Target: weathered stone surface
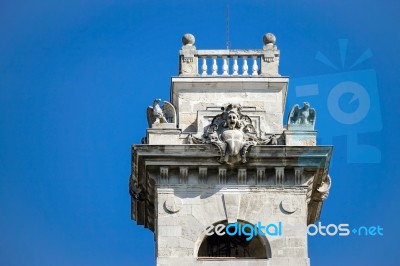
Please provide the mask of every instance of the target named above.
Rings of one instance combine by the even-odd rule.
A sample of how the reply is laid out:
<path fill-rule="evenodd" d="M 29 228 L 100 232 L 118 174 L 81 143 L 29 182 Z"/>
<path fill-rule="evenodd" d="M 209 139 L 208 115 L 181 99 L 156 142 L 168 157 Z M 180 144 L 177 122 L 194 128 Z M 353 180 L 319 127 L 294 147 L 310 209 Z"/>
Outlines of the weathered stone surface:
<path fill-rule="evenodd" d="M 191 215 L 170 214 L 159 216 L 157 240 L 158 244 L 158 257 L 169 256 L 191 257 L 197 252 L 195 249 L 196 244 L 202 241 L 201 237 L 207 225 L 214 224 L 232 217 L 244 221 L 255 223 L 259 221 L 265 224 L 270 223 L 282 222 L 284 232 L 282 236 L 271 236 L 269 239 L 272 250 L 280 250 L 283 252 L 275 254 L 278 257 L 291 257 L 306 258 L 307 246 L 306 248 L 307 237 L 304 231 L 290 229 L 286 230 L 285 226 L 301 224 L 304 219 L 302 215 L 294 219 L 282 212 L 271 213 L 271 203 L 276 204 L 275 208 L 279 208 L 279 204 L 283 201 L 304 200 L 305 190 L 297 196 L 293 192 L 292 188 L 283 189 L 265 188 L 261 190 L 250 190 L 246 188 L 238 189 L 237 187 L 234 192 L 229 189 L 221 189 L 217 192 L 206 197 L 200 196 L 209 191 L 209 188 L 205 187 L 199 190 L 199 187 L 189 187 L 184 188 L 180 187 L 174 187 L 173 193 L 177 195 L 185 195 L 185 197 L 180 199 L 185 208 L 191 207 Z M 159 190 L 159 199 L 169 199 L 177 197 L 172 195 L 170 190 Z M 190 263 L 200 263 L 200 261 L 193 261 Z M 274 201 L 275 197 L 279 200 Z M 231 222 L 236 221 L 233 218 Z"/>
<path fill-rule="evenodd" d="M 164 237 L 177 236 L 181 236 L 182 234 L 182 227 L 177 225 L 173 226 L 167 225 L 168 226 L 163 226 L 159 227 L 159 229 L 158 233 L 160 237 L 166 236 Z"/>
<path fill-rule="evenodd" d="M 176 145 L 183 144 L 183 140 L 180 138 L 181 132 L 181 130 L 177 129 L 171 129 L 167 127 L 167 128 L 163 128 L 163 126 L 160 126 L 160 128 L 155 128 L 147 129 L 147 134 L 146 138 L 147 140 L 147 144 L 156 145 L 170 145 L 174 144 Z M 170 124 L 166 124 L 164 125 L 168 125 Z"/>
<path fill-rule="evenodd" d="M 257 111 L 262 119 L 259 128 L 266 133 L 282 134 L 283 128 L 282 123 L 287 90 L 288 78 L 220 78 L 187 78 L 179 77 L 177 78 L 172 78 L 172 102 L 177 110 L 179 126 L 184 132 L 202 132 L 204 128 L 197 128 L 196 119 L 198 112 L 211 111 L 209 108 L 214 107 L 214 111 L 220 111 L 220 108 L 232 104 L 240 104 L 244 107 L 249 107 L 249 111 Z M 188 115 L 192 115 L 188 120 Z M 199 119 L 203 119 L 200 115 Z"/>
<path fill-rule="evenodd" d="M 236 193 L 232 194 L 230 193 L 228 194 L 223 194 L 224 208 L 225 208 L 226 218 L 228 222 L 229 223 L 233 223 L 237 222 L 239 212 L 240 202 L 240 197 L 241 195 Z"/>
<path fill-rule="evenodd" d="M 286 130 L 284 133 L 287 147 L 288 146 L 316 146 L 316 138 L 317 132 L 315 131 L 295 131 Z"/>

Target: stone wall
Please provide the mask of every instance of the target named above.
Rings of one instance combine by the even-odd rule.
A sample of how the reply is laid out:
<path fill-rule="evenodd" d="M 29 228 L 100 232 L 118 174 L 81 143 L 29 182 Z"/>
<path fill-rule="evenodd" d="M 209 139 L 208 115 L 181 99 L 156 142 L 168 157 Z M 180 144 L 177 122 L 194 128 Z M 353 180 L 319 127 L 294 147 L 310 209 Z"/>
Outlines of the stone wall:
<path fill-rule="evenodd" d="M 272 134 L 281 134 L 283 131 L 283 123 L 284 107 L 286 100 L 287 85 L 288 79 L 283 77 L 265 78 L 202 78 L 173 78 L 171 87 L 172 95 L 172 101 L 177 111 L 178 126 L 183 132 L 202 133 L 204 129 L 198 127 L 199 120 L 203 120 L 202 111 L 215 110 L 221 112 L 221 107 L 225 107 L 230 104 L 240 104 L 243 108 L 260 112 L 259 116 L 261 121 L 259 127 L 262 132 Z"/>
<path fill-rule="evenodd" d="M 244 187 L 227 188 L 196 186 L 159 186 L 157 190 L 157 224 L 156 241 L 157 265 L 222 265 L 229 258 L 223 259 L 198 257 L 198 250 L 205 237 L 205 228 L 209 225 L 216 224 L 224 221 L 235 222 L 239 220 L 246 223 L 255 224 L 259 222 L 263 224 L 282 222 L 282 236 L 267 236 L 266 240 L 270 250 L 267 259 L 239 259 L 241 265 L 309 265 L 307 253 L 307 237 L 305 231 L 297 226 L 306 224 L 307 209 L 306 196 L 307 188 L 303 187 L 268 188 Z"/>

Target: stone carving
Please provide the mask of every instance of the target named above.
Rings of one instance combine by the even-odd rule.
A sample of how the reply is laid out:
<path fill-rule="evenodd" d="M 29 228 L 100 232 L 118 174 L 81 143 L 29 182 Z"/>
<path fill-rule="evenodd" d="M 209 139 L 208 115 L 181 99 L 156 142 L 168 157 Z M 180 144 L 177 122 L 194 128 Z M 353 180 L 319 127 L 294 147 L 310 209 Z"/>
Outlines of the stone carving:
<path fill-rule="evenodd" d="M 153 103 L 153 106 L 149 106 L 147 109 L 147 115 L 148 123 L 150 128 L 157 127 L 166 127 L 170 128 L 171 127 L 175 128 L 176 126 L 176 112 L 174 106 L 170 103 L 166 101 L 163 101 L 163 104 L 161 108 L 159 104 L 161 100 L 162 99 L 155 99 Z M 167 125 L 162 125 L 162 124 L 166 124 Z"/>
<path fill-rule="evenodd" d="M 182 202 L 182 200 L 172 195 L 173 196 L 168 197 L 166 201 L 164 202 L 164 206 L 166 210 L 170 213 L 176 213 L 180 211 L 183 205 Z"/>
<path fill-rule="evenodd" d="M 322 201 L 326 200 L 329 195 L 329 193 L 331 185 L 331 179 L 329 175 L 327 174 L 324 179 L 320 186 L 317 189 L 317 190 L 320 194 L 320 197 Z"/>
<path fill-rule="evenodd" d="M 144 190 L 142 186 L 138 185 L 138 182 L 132 178 L 129 181 L 129 192 L 131 196 L 134 200 L 140 201 L 144 201 Z"/>
<path fill-rule="evenodd" d="M 230 104 L 225 108 L 221 108 L 224 112 L 214 117 L 211 123 L 207 128 L 205 133 L 200 138 L 191 134 L 187 137 L 190 144 L 211 144 L 219 148 L 220 154 L 219 163 L 224 163 L 233 164 L 239 162 L 246 163 L 247 161 L 246 155 L 251 147 L 257 145 L 284 145 L 284 140 L 283 135 L 278 135 L 274 134 L 270 135 L 262 133 L 265 137 L 259 137 L 255 129 L 249 116 L 242 113 L 242 109 L 240 105 Z"/>
<path fill-rule="evenodd" d="M 303 108 L 299 108 L 299 106 L 297 103 L 291 110 L 288 120 L 288 129 L 291 130 L 314 130 L 315 121 L 316 117 L 316 113 L 314 108 L 310 108 L 310 104 L 308 102 L 304 102 Z"/>
<path fill-rule="evenodd" d="M 288 197 L 281 201 L 280 207 L 286 212 L 286 213 L 291 214 L 297 211 L 298 209 L 298 204 L 295 198 L 293 197 Z"/>
<path fill-rule="evenodd" d="M 232 164 L 240 161 L 244 163 L 247 161 L 246 156 L 250 147 L 258 144 L 262 140 L 258 138 L 254 127 L 249 116 L 242 114 L 240 105 L 229 104 L 226 108 L 222 108 L 223 112 L 213 118 L 213 119 L 205 134 L 200 138 L 190 136 L 190 142 L 198 144 L 212 144 L 218 147 L 220 152 L 220 157 L 219 161 L 222 163 L 228 163 Z"/>
<path fill-rule="evenodd" d="M 265 139 L 263 139 L 264 143 L 259 143 L 261 144 L 276 145 L 280 145 L 284 144 L 283 141 L 284 141 L 283 139 L 283 135 L 279 135 L 274 134 L 270 135 L 266 135 L 269 136 Z"/>
<path fill-rule="evenodd" d="M 313 195 L 313 188 L 314 176 L 308 181 L 306 185 L 308 186 L 307 197 L 307 205 L 310 201 L 312 195 L 312 200 L 317 202 L 321 202 L 327 199 L 328 198 L 331 186 L 331 178 L 329 174 L 327 174 L 327 170 L 325 170 L 326 172 L 323 179 L 321 184 L 317 187 L 315 192 Z"/>

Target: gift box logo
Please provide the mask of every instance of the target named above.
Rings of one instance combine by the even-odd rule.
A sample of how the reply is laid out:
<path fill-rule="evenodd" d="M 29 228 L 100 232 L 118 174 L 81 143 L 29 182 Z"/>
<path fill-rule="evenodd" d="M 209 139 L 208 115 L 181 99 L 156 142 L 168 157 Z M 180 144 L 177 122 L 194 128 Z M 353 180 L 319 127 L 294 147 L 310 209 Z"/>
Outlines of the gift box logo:
<path fill-rule="evenodd" d="M 381 160 L 381 151 L 372 143 L 359 142 L 360 135 L 382 131 L 382 126 L 381 111 L 375 70 L 371 69 L 357 70 L 353 70 L 353 68 L 370 58 L 372 54 L 371 50 L 367 50 L 350 66 L 348 71 L 344 71 L 348 40 L 339 40 L 339 47 L 342 66 L 341 70 L 336 66 L 325 56 L 320 51 L 316 55 L 316 59 L 339 72 L 336 73 L 323 75 L 298 78 L 293 78 L 290 83 L 291 89 L 295 91 L 296 98 L 288 99 L 288 105 L 292 106 L 297 103 L 308 102 L 315 108 L 317 113 L 316 120 L 316 129 L 321 131 L 319 143 L 323 145 L 332 144 L 333 137 L 340 136 L 347 136 L 347 161 L 350 163 L 379 163 Z"/>

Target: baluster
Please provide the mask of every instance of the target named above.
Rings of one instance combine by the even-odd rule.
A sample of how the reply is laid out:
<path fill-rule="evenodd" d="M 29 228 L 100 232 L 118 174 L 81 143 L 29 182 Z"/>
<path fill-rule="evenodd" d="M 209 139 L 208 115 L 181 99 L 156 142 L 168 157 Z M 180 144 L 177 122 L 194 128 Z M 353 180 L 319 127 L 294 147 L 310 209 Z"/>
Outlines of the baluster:
<path fill-rule="evenodd" d="M 252 70 L 253 70 L 252 74 L 253 76 L 257 76 L 258 74 L 258 69 L 257 60 L 257 56 L 253 56 L 252 59 L 253 57 L 253 63 Z"/>
<path fill-rule="evenodd" d="M 243 64 L 242 69 L 243 73 L 242 74 L 243 76 L 247 76 L 248 74 L 248 69 L 247 60 L 247 56 L 243 56 Z"/>
<path fill-rule="evenodd" d="M 207 57 L 202 57 L 202 76 L 207 76 L 207 64 L 206 60 L 207 62 Z"/>
<path fill-rule="evenodd" d="M 233 67 L 233 76 L 237 76 L 238 74 L 238 67 L 237 58 L 239 57 L 235 56 L 233 58 L 234 62 Z"/>
<path fill-rule="evenodd" d="M 214 76 L 218 75 L 217 70 L 218 70 L 217 61 L 217 57 L 215 56 L 212 57 L 213 61 L 212 70 L 213 70 L 212 75 Z"/>
<path fill-rule="evenodd" d="M 222 67 L 223 71 L 223 74 L 221 75 L 226 76 L 228 75 L 228 67 L 227 56 L 222 56 L 223 60 L 223 69 Z"/>

